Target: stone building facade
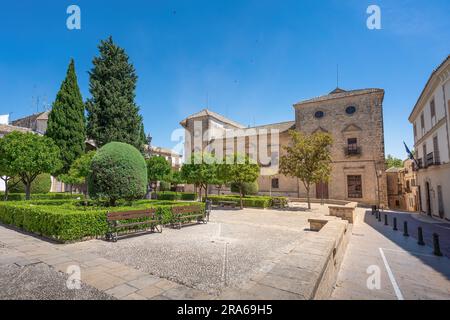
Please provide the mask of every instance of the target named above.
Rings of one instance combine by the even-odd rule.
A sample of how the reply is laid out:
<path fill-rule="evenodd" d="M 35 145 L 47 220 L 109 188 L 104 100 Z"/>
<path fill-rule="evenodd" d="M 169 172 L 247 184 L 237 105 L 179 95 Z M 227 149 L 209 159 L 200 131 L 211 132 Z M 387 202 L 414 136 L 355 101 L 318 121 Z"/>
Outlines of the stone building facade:
<path fill-rule="evenodd" d="M 386 171 L 387 179 L 387 187 L 389 208 L 414 212 L 418 211 L 418 205 L 419 201 L 418 194 L 418 189 L 416 185 L 416 172 L 414 168 L 414 161 L 409 159 L 404 161 L 403 168 L 390 168 Z"/>
<path fill-rule="evenodd" d="M 410 115 L 409 120 L 413 127 L 414 138 L 417 164 L 417 182 L 418 186 L 420 211 L 425 214 L 441 219 L 450 220 L 450 99 L 450 55 L 432 72 Z"/>
<path fill-rule="evenodd" d="M 253 148 L 252 135 L 256 132 L 267 130 L 269 134 L 266 140 L 256 139 L 259 149 L 263 144 L 271 160 L 271 166 L 260 162 L 262 174 L 258 180 L 260 194 L 282 195 L 294 198 L 306 198 L 306 191 L 301 182 L 294 178 L 287 177 L 272 169 L 274 164 L 284 152 L 283 146 L 290 144 L 289 130 L 296 130 L 309 134 L 319 131 L 331 133 L 334 142 L 331 150 L 332 156 L 332 170 L 330 182 L 318 184 L 312 188 L 311 197 L 316 198 L 357 201 L 362 204 L 388 206 L 385 166 L 384 135 L 382 105 L 384 97 L 384 89 L 367 89 L 347 91 L 338 88 L 329 94 L 294 104 L 295 120 L 286 122 L 248 128 L 209 110 L 204 110 L 185 119 L 180 123 L 186 130 L 185 154 L 189 156 L 192 152 L 204 151 L 219 139 L 223 139 L 227 135 L 232 136 L 232 132 L 246 131 L 245 151 L 248 153 Z M 271 139 L 276 134 L 278 139 Z"/>

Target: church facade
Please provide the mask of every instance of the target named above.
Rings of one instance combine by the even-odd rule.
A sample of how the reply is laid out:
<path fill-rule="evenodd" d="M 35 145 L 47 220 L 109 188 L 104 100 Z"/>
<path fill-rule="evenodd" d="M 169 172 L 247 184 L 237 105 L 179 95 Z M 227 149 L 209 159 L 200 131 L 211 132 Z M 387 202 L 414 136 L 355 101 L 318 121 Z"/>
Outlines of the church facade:
<path fill-rule="evenodd" d="M 291 121 L 249 128 L 209 110 L 204 110 L 185 119 L 180 123 L 186 130 L 185 155 L 207 150 L 220 139 L 231 136 L 230 132 L 245 132 L 245 153 L 252 153 L 255 141 L 260 149 L 262 145 L 270 157 L 270 165 L 259 163 L 261 167 L 261 175 L 258 180 L 259 194 L 287 196 L 291 198 L 306 198 L 306 191 L 301 181 L 278 173 L 274 164 L 278 163 L 280 156 L 286 151 L 282 148 L 290 143 L 289 130 L 296 130 L 309 134 L 319 131 L 327 132 L 333 137 L 332 154 L 332 170 L 330 182 L 313 185 L 310 194 L 312 198 L 354 201 L 366 205 L 380 205 L 387 208 L 387 183 L 385 169 L 383 114 L 384 89 L 366 89 L 346 91 L 339 88 L 326 95 L 302 101 L 294 105 L 295 119 Z M 255 132 L 268 132 L 268 138 L 252 138 Z M 229 151 L 230 145 L 224 142 L 224 152 Z M 201 140 L 201 148 L 194 142 Z M 216 192 L 212 186 L 210 192 Z M 278 136 L 272 140 L 273 135 Z"/>

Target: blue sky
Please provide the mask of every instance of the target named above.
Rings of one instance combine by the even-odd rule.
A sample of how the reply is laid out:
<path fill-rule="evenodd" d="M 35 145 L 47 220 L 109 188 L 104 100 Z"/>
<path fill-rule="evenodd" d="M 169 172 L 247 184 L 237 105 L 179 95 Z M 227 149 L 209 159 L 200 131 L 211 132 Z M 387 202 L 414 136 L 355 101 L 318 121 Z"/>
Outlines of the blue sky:
<path fill-rule="evenodd" d="M 136 98 L 143 114 L 146 131 L 151 132 L 156 145 L 172 147 L 171 134 L 183 118 L 206 107 L 247 125 L 294 120 L 293 103 L 327 93 L 336 87 L 336 64 L 340 69 L 340 87 L 347 89 L 377 87 L 386 89 L 384 108 L 386 152 L 404 158 L 403 140 L 412 145 L 412 129 L 407 118 L 431 72 L 450 52 L 450 2 L 446 0 L 414 1 L 401 0 L 389 1 L 342 0 L 316 1 L 284 0 L 280 1 L 256 0 L 110 1 L 103 0 L 41 1 L 22 0 L 3 2 L 0 14 L 0 114 L 11 113 L 12 120 L 36 111 L 36 97 L 40 97 L 41 104 L 51 104 L 64 77 L 71 56 L 75 59 L 79 82 L 84 99 L 89 98 L 88 73 L 100 40 L 112 35 L 117 43 L 125 48 L 135 66 L 139 79 Z M 66 27 L 66 9 L 72 3 L 81 7 L 82 30 L 70 32 Z M 382 30 L 368 30 L 366 26 L 366 9 L 371 4 L 380 5 L 382 12 Z"/>

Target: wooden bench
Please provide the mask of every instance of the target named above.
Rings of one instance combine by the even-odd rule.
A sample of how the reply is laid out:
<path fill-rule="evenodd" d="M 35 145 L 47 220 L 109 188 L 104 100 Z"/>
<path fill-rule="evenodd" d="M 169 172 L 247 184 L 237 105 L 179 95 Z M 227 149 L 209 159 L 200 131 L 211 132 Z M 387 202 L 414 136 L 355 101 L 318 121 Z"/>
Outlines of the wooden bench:
<path fill-rule="evenodd" d="M 109 241 L 117 242 L 118 236 L 119 231 L 125 230 L 129 230 L 144 231 L 150 229 L 153 233 L 156 229 L 156 231 L 161 233 L 162 229 L 160 226 L 160 219 L 156 215 L 156 209 L 148 209 L 144 210 L 140 210 L 124 212 L 107 212 L 107 220 L 109 227 L 108 232 L 106 235 L 106 239 Z"/>
<path fill-rule="evenodd" d="M 226 208 L 236 208 L 237 205 L 235 201 L 219 201 L 218 203 L 219 207 Z"/>
<path fill-rule="evenodd" d="M 176 224 L 178 227 L 179 230 L 184 223 L 189 223 L 195 220 L 199 223 L 207 223 L 209 219 L 207 214 L 204 209 L 200 206 L 181 206 L 172 208 L 173 218 L 172 226 L 173 228 Z"/>

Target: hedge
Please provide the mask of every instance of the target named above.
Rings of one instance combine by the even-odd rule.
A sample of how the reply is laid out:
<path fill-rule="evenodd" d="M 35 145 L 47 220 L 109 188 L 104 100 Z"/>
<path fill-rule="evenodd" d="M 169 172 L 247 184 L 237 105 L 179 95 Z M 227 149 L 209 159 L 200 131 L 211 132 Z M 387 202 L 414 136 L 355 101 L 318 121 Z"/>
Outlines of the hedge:
<path fill-rule="evenodd" d="M 193 193 L 170 192 L 157 192 L 157 199 L 160 200 L 170 200 L 174 201 L 178 200 L 191 201 L 195 201 L 197 198 L 197 194 Z"/>
<path fill-rule="evenodd" d="M 0 222 L 17 227 L 26 231 L 30 232 L 62 242 L 82 240 L 86 238 L 102 237 L 106 234 L 108 227 L 106 216 L 108 208 L 98 207 L 84 207 L 76 206 L 75 201 L 65 200 L 44 200 L 40 201 L 18 202 L 0 202 Z M 153 207 L 157 209 L 157 214 L 161 217 L 163 225 L 173 222 L 172 207 L 182 205 L 193 205 L 190 203 L 176 203 L 156 201 L 138 201 L 134 206 L 130 207 L 125 206 L 121 207 L 109 208 L 113 211 L 123 211 L 138 210 Z"/>
<path fill-rule="evenodd" d="M 83 198 L 83 195 L 79 194 L 61 193 L 45 193 L 41 194 L 31 194 L 31 200 L 48 200 L 55 199 L 61 200 L 65 199 L 69 200 L 70 199 L 74 199 Z M 8 196 L 8 201 L 25 201 L 27 196 L 23 193 L 9 193 Z M 0 201 L 4 201 L 4 192 L 0 192 Z"/>
<path fill-rule="evenodd" d="M 247 196 L 243 198 L 243 203 L 244 207 L 268 208 L 274 206 L 273 200 L 278 199 L 285 205 L 287 205 L 287 198 L 283 197 L 278 197 L 256 196 Z M 223 196 L 209 195 L 207 199 L 211 200 L 214 205 L 217 205 L 221 201 L 234 201 L 238 205 L 240 205 L 240 197 L 237 195 L 225 195 Z"/>

